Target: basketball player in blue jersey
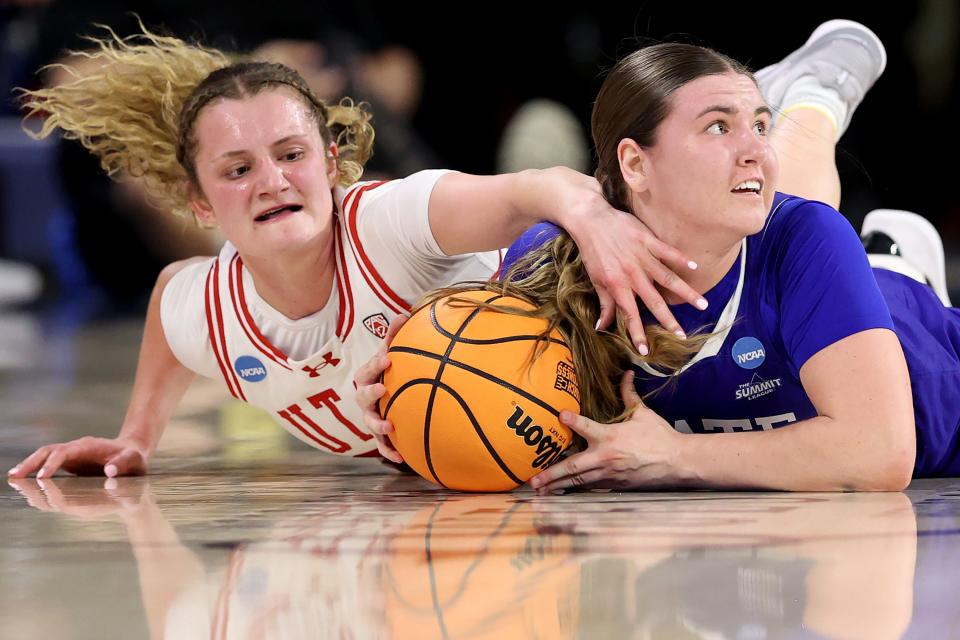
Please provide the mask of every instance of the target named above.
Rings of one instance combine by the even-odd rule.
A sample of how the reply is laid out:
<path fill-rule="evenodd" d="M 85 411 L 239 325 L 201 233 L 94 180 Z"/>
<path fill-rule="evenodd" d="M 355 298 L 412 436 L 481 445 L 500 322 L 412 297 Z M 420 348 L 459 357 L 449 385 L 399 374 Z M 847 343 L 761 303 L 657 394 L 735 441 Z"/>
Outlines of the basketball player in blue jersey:
<path fill-rule="evenodd" d="M 771 145 L 771 120 L 777 111 L 788 127 L 802 118 L 829 132 L 829 137 L 810 135 L 832 149 L 821 169 L 826 183 L 839 185 L 831 151 L 863 94 L 884 69 L 885 55 L 877 36 L 855 22 L 833 21 L 818 28 L 805 46 L 759 76 L 768 97 L 765 101 L 754 77 L 739 63 L 704 47 L 659 43 L 622 59 L 608 75 L 595 103 L 591 126 L 598 159 L 597 175 L 611 204 L 634 213 L 664 241 L 677 246 L 701 265 L 695 273 L 680 272 L 710 302 L 706 313 L 678 303 L 671 308 L 689 337 L 657 328 L 648 315 L 649 357 L 631 349 L 622 327 L 601 337 L 589 330 L 599 310 L 570 241 L 555 228 L 538 226 L 525 233 L 508 254 L 506 291 L 547 305 L 543 314 L 563 330 L 575 353 L 584 417 L 563 413 L 560 419 L 584 437 L 586 448 L 534 477 L 530 484 L 542 494 L 577 487 L 653 488 L 658 487 L 748 488 L 791 490 L 901 490 L 916 476 L 960 475 L 960 312 L 945 306 L 946 295 L 899 272 L 872 269 L 857 234 L 832 205 L 778 192 L 779 163 Z M 919 229 L 914 217 L 886 213 L 872 218 L 875 237 L 911 248 L 938 239 L 934 231 Z M 886 256 L 905 272 L 912 256 Z M 943 282 L 930 268 L 926 280 Z"/>
<path fill-rule="evenodd" d="M 648 359 L 632 353 L 633 370 L 623 376 L 620 394 L 630 413 L 627 420 L 606 425 L 582 416 L 564 415 L 561 419 L 584 437 L 588 447 L 535 477 L 530 484 L 543 494 L 573 487 L 648 488 L 670 486 L 799 490 L 902 490 L 913 477 L 960 476 L 960 310 L 950 308 L 942 278 L 942 249 L 935 231 L 917 215 L 877 211 L 866 219 L 871 245 L 901 248 L 902 256 L 887 254 L 874 270 L 856 233 L 833 206 L 774 191 L 779 167 L 768 138 L 772 111 L 783 105 L 782 83 L 763 86 L 768 70 L 757 75 L 768 96 L 765 101 L 753 77 L 740 64 L 705 48 L 664 43 L 638 51 L 616 64 L 599 93 L 593 113 L 593 134 L 599 160 L 598 175 L 611 202 L 633 212 L 665 242 L 673 242 L 702 265 L 690 281 L 710 302 L 705 313 L 680 304 L 671 308 L 690 338 L 682 341 L 664 332 L 652 341 Z M 775 74 L 805 83 L 803 102 L 843 129 L 849 121 L 851 97 L 860 96 L 884 67 L 875 37 L 857 24 L 835 21 L 821 27 L 804 47 L 779 64 Z M 562 240 L 553 229 L 533 228 L 511 250 L 508 263 L 522 255 L 518 268 L 560 271 L 566 266 L 550 264 Z M 580 384 L 603 384 L 589 377 Z M 941 258 L 925 265 L 927 255 Z"/>

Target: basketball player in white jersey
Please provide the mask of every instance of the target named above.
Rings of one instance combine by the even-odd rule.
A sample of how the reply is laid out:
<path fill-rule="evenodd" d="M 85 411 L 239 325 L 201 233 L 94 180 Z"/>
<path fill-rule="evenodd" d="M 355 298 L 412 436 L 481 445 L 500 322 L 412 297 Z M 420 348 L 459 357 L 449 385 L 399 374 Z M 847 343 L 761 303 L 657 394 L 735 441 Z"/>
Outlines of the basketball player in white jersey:
<path fill-rule="evenodd" d="M 368 113 L 348 102 L 330 108 L 316 98 L 299 75 L 283 65 L 256 62 L 230 63 L 223 54 L 147 33 L 143 44 L 106 40 L 93 56 L 93 71 L 69 85 L 27 93 L 27 108 L 47 114 L 40 136 L 60 129 L 98 155 L 108 173 L 139 177 L 155 201 L 220 229 L 228 241 L 217 258 L 197 258 L 169 265 L 159 277 L 150 302 L 135 383 L 128 411 L 117 439 L 88 438 L 42 447 L 10 470 L 9 475 L 47 477 L 62 468 L 73 473 L 117 475 L 144 473 L 171 413 L 195 374 L 223 379 L 229 394 L 265 409 L 293 435 L 324 452 L 350 456 L 376 455 L 376 441 L 363 427 L 354 399 L 353 371 L 375 353 L 390 320 L 431 289 L 460 280 L 489 278 L 498 270 L 498 250 L 540 219 L 558 223 L 576 237 L 600 289 L 608 292 L 610 321 L 617 300 L 627 310 L 639 349 L 645 349 L 634 293 L 655 308 L 666 308 L 644 271 L 695 303 L 705 303 L 653 255 L 676 268 L 689 262 L 652 237 L 641 224 L 606 205 L 596 180 L 563 168 L 490 177 L 433 171 L 390 182 L 356 184 L 374 140 Z"/>

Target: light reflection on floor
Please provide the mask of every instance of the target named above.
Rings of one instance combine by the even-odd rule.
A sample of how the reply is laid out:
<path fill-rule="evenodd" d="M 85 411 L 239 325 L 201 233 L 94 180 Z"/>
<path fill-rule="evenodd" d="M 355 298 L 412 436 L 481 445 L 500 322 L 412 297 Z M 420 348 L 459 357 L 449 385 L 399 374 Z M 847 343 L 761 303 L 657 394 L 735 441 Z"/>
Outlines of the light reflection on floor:
<path fill-rule="evenodd" d="M 598 493 L 539 498 L 526 491 L 500 495 L 458 495 L 367 460 L 346 463 L 306 450 L 242 406 L 225 404 L 217 384 L 192 388 L 164 439 L 150 477 L 113 480 L 74 477 L 20 481 L 0 493 L 0 638 L 497 638 L 947 638 L 960 636 L 960 481 L 917 481 L 904 494 Z M 122 416 L 139 334 L 134 325 L 87 328 L 59 341 L 41 340 L 32 347 L 47 358 L 51 344 L 71 349 L 72 368 L 64 369 L 37 357 L 0 373 L 0 462 L 5 470 L 39 443 L 88 433 L 113 434 Z"/>

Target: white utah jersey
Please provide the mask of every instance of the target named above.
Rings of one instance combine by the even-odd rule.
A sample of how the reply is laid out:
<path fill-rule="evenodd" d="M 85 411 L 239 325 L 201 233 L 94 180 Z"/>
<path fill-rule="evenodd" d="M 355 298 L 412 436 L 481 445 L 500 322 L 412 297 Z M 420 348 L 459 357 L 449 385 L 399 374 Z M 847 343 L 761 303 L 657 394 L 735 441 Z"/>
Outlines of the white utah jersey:
<path fill-rule="evenodd" d="M 185 267 L 168 282 L 161 301 L 161 324 L 172 352 L 183 365 L 201 375 L 223 378 L 229 392 L 235 397 L 267 410 L 284 428 L 299 439 L 325 452 L 352 456 L 377 455 L 375 439 L 363 428 L 361 413 L 354 400 L 353 373 L 377 352 L 392 317 L 407 311 L 426 291 L 460 281 L 489 279 L 499 267 L 500 251 L 451 257 L 443 254 L 431 233 L 427 211 L 430 194 L 442 171 L 425 171 L 401 180 L 361 183 L 334 192 L 339 211 L 334 225 L 336 272 L 330 312 L 313 314 L 321 331 L 313 331 L 317 343 L 305 358 L 297 360 L 286 354 L 282 345 L 290 343 L 282 325 L 274 325 L 274 335 L 265 335 L 255 318 L 278 313 L 258 297 L 251 277 L 235 248 L 228 242 L 217 257 Z"/>

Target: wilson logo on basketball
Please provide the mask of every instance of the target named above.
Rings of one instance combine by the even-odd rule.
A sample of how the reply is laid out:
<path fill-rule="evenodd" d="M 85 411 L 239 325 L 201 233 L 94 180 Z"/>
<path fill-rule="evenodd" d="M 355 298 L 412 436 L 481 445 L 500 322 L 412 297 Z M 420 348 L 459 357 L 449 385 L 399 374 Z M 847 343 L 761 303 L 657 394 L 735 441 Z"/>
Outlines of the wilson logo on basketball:
<path fill-rule="evenodd" d="M 536 447 L 537 456 L 531 463 L 532 467 L 546 468 L 559 456 L 563 448 L 562 443 L 554 440 L 552 435 L 546 434 L 544 428 L 533 423 L 532 417 L 526 414 L 519 405 L 515 405 L 514 413 L 506 421 L 506 426 L 517 434 L 529 447 Z"/>

